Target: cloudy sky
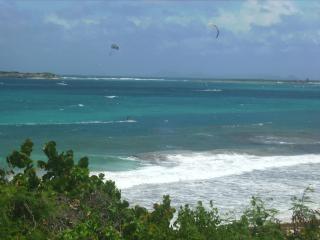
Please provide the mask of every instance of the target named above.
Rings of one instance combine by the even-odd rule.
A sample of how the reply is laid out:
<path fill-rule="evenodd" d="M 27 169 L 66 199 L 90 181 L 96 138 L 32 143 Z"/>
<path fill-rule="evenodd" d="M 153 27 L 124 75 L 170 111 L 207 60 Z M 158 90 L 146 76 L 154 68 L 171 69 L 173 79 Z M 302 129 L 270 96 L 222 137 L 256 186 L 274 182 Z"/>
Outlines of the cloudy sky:
<path fill-rule="evenodd" d="M 148 76 L 184 76 L 254 78 L 308 78 L 320 80 L 320 1 L 260 1 L 256 0 L 242 1 L 94 1 L 36 1 L 26 0 L 20 1 L 0 0 L 0 70 L 39 71 L 48 71 L 63 74 L 125 75 Z M 110 46 L 114 42 L 120 46 L 120 50 L 110 53 Z M 220 36 L 216 40 L 216 32 L 211 24 L 216 24 L 220 29 Z"/>

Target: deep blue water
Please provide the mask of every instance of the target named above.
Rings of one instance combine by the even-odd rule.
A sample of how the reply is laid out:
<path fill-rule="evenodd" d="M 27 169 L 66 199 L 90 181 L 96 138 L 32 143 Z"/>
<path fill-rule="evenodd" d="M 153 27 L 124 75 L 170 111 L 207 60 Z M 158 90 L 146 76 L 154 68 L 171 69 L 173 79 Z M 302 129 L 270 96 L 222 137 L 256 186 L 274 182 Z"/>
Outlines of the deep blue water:
<path fill-rule="evenodd" d="M 79 154 L 92 154 L 92 164 L 99 163 L 99 168 L 109 167 L 103 165 L 105 156 L 130 156 L 136 154 L 173 150 L 182 150 L 203 151 L 220 149 L 256 152 L 263 154 L 286 153 L 291 154 L 320 152 L 320 136 L 320 85 L 315 84 L 271 83 L 225 83 L 200 80 L 188 81 L 169 79 L 174 81 L 104 80 L 73 80 L 67 81 L 15 79 L 1 79 L 0 92 L 0 144 L 2 157 L 28 137 L 33 139 L 38 145 L 52 139 L 58 142 L 62 149 L 72 148 Z"/>
<path fill-rule="evenodd" d="M 111 78 L 76 78 L 68 77 L 62 80 L 0 79 L 0 156 L 3 162 L 6 155 L 25 139 L 30 138 L 36 143 L 35 156 L 41 158 L 41 145 L 50 140 L 55 140 L 61 150 L 73 149 L 77 157 L 85 155 L 90 157 L 92 171 L 106 171 L 124 188 L 129 188 L 133 185 L 154 184 L 189 181 L 188 176 L 192 175 L 191 181 L 221 177 L 217 172 L 226 172 L 225 176 L 258 170 L 320 163 L 320 91 L 320 85 L 316 83 L 260 82 L 229 82 L 191 79 L 156 79 L 152 80 Z M 181 174 L 181 179 L 166 177 L 167 181 L 158 176 L 148 174 L 158 170 L 164 174 L 174 170 L 173 174 Z M 128 185 L 126 181 L 132 182 L 140 177 L 155 178 L 151 181 L 140 179 L 134 184 Z M 243 157 L 245 164 L 255 166 L 247 171 L 240 166 Z M 200 169 L 188 172 L 193 163 Z M 201 172 L 201 166 L 213 174 Z M 231 169 L 242 169 L 238 171 L 227 172 Z M 220 165 L 220 158 L 227 160 Z M 298 162 L 296 156 L 302 156 Z"/>

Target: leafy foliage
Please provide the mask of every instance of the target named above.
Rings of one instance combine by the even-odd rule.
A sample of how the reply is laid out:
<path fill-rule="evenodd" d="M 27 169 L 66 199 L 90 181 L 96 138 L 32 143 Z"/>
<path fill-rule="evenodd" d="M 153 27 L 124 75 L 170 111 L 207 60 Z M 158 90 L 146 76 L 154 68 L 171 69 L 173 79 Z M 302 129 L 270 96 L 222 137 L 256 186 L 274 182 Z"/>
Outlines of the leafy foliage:
<path fill-rule="evenodd" d="M 311 209 L 308 205 L 313 203 L 310 198 L 308 194 L 314 190 L 308 186 L 304 191 L 301 197 L 299 198 L 295 196 L 292 199 L 292 207 L 291 209 L 293 213 L 292 215 L 293 239 L 299 239 L 302 237 L 312 240 L 320 239 L 319 218 L 320 214 L 319 211 Z"/>
<path fill-rule="evenodd" d="M 253 197 L 250 205 L 239 219 L 223 219 L 211 201 L 208 209 L 200 201 L 194 209 L 188 205 L 181 206 L 178 211 L 172 207 L 169 196 L 164 196 L 161 203 L 154 204 L 153 210 L 149 211 L 141 206 L 131 207 L 127 201 L 121 199 L 121 193 L 116 187 L 114 182 L 105 180 L 104 174 L 90 176 L 88 166 L 90 161 L 85 157 L 76 162 L 72 150 L 59 153 L 56 147 L 56 143 L 52 141 L 44 145 L 43 152 L 48 160 L 33 161 L 31 157 L 33 146 L 32 140 L 26 140 L 19 150 L 13 151 L 7 158 L 8 167 L 0 170 L 0 239 L 96 239 L 161 240 L 182 239 L 203 240 L 207 239 L 224 240 L 258 240 L 284 239 L 307 240 L 320 239 L 319 223 L 319 212 L 308 207 L 311 202 L 308 193 L 312 190 L 308 187 L 300 198 L 292 197 L 292 223 L 282 224 L 276 218 L 277 211 L 266 207 L 261 198 Z"/>

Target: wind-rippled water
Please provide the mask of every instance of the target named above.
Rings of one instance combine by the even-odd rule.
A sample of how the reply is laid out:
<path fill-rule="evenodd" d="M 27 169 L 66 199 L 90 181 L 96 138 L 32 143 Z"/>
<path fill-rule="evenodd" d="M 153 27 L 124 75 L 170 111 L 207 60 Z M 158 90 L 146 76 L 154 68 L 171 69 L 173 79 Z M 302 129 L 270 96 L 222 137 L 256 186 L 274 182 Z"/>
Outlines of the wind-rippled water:
<path fill-rule="evenodd" d="M 124 197 L 133 202 L 148 206 L 159 200 L 163 194 L 170 193 L 175 204 L 194 203 L 198 200 L 208 201 L 212 199 L 221 208 L 225 210 L 236 209 L 246 204 L 250 196 L 256 194 L 274 198 L 276 207 L 287 209 L 290 196 L 299 193 L 311 183 L 319 190 L 320 150 L 320 85 L 316 82 L 312 83 L 231 81 L 227 82 L 196 79 L 158 79 L 103 77 L 72 77 L 68 76 L 60 80 L 0 79 L 0 154 L 3 163 L 6 155 L 28 137 L 36 143 L 35 158 L 41 158 L 41 145 L 50 140 L 55 140 L 61 150 L 73 149 L 78 157 L 86 154 L 90 159 L 92 173 L 105 172 L 107 177 L 113 179 L 122 190 Z M 314 198 L 320 199 L 316 192 Z"/>

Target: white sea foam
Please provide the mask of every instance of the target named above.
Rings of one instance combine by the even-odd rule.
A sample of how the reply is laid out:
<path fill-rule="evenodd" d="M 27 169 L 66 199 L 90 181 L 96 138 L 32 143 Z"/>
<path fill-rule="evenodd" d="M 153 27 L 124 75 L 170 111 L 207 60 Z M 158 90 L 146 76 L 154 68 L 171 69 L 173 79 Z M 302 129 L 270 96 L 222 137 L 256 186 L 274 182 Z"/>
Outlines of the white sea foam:
<path fill-rule="evenodd" d="M 58 82 L 57 85 L 63 86 L 67 86 L 68 84 L 64 82 Z"/>
<path fill-rule="evenodd" d="M 319 141 L 315 141 L 315 139 L 305 137 L 303 138 L 295 137 L 291 137 L 273 136 L 256 136 L 251 138 L 251 141 L 259 143 L 268 144 L 272 144 L 289 145 L 306 144 L 311 145 L 315 144 L 319 144 Z"/>
<path fill-rule="evenodd" d="M 130 81 L 134 80 L 135 81 L 176 81 L 174 80 L 168 80 L 161 78 L 146 78 L 128 77 L 92 77 L 88 76 L 84 77 L 66 76 L 65 76 L 61 78 L 65 80 L 119 80 Z"/>
<path fill-rule="evenodd" d="M 84 104 L 78 104 L 79 107 L 84 107 Z"/>
<path fill-rule="evenodd" d="M 224 90 L 220 89 L 204 89 L 202 90 L 197 90 L 195 91 L 204 92 L 221 92 Z"/>
<path fill-rule="evenodd" d="M 139 81 L 165 81 L 165 79 L 161 78 L 144 78 L 128 77 L 122 77 L 116 78 L 118 77 L 113 77 L 111 78 L 97 78 L 97 80 L 124 80 L 128 81 L 132 80 Z"/>
<path fill-rule="evenodd" d="M 135 170 L 116 172 L 104 172 L 108 178 L 116 182 L 119 189 L 124 189 L 143 184 L 157 184 L 170 183 L 184 181 L 191 181 L 211 179 L 225 176 L 238 175 L 256 170 L 263 170 L 272 168 L 276 168 L 292 166 L 302 164 L 320 163 L 320 155 L 308 154 L 309 155 L 286 156 L 260 156 L 244 154 L 226 154 L 218 154 L 210 152 L 182 152 L 163 155 L 157 155 L 156 159 L 150 164 Z M 93 172 L 90 174 L 97 174 L 100 172 Z M 166 164 L 158 164 L 163 162 Z M 150 155 L 151 157 L 155 155 Z"/>
<path fill-rule="evenodd" d="M 121 120 L 117 121 L 88 121 L 70 122 L 35 122 L 17 123 L 0 123 L 0 126 L 29 126 L 46 125 L 80 125 L 99 124 L 107 124 L 126 123 L 135 123 L 138 121 L 134 120 Z M 64 110 L 62 109 L 58 109 L 62 111 Z"/>
<path fill-rule="evenodd" d="M 134 156 L 129 156 L 131 157 L 122 157 L 120 158 L 128 161 L 138 161 L 138 158 Z"/>
<path fill-rule="evenodd" d="M 129 80 L 141 80 L 144 81 L 142 80 L 146 81 L 150 80 L 151 81 L 165 81 L 165 79 L 161 78 L 133 78 Z"/>
<path fill-rule="evenodd" d="M 118 98 L 118 96 L 105 96 L 105 98 L 113 99 L 114 98 Z"/>
<path fill-rule="evenodd" d="M 265 124 L 263 123 L 256 123 L 251 125 L 255 126 L 263 126 Z"/>
<path fill-rule="evenodd" d="M 272 122 L 261 122 L 259 123 L 253 123 L 252 126 L 263 126 L 267 124 L 272 124 Z"/>
<path fill-rule="evenodd" d="M 61 77 L 62 79 L 69 80 L 83 80 L 87 78 L 82 77 L 69 77 L 63 76 L 65 77 Z"/>
<path fill-rule="evenodd" d="M 129 120 L 124 120 L 116 121 L 119 123 L 134 123 L 138 121 L 131 119 L 127 119 Z"/>

